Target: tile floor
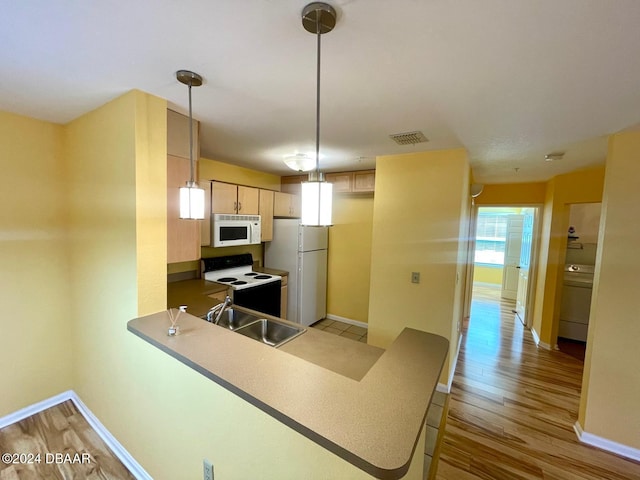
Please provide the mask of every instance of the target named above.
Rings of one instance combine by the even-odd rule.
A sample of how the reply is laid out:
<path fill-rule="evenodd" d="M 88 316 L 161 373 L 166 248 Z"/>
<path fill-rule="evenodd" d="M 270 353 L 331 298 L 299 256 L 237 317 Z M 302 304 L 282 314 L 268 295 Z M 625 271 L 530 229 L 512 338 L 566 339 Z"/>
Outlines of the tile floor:
<path fill-rule="evenodd" d="M 367 343 L 367 329 L 362 327 L 334 320 L 324 319 L 313 324 L 311 328 L 316 328 L 326 332 L 349 338 L 356 341 Z"/>

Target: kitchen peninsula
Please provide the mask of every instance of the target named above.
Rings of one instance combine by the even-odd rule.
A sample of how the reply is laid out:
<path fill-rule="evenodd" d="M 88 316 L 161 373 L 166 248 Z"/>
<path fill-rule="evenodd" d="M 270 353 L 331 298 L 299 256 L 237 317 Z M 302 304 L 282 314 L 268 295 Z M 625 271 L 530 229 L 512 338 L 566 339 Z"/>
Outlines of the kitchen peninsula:
<path fill-rule="evenodd" d="M 232 392 L 291 428 L 376 478 L 401 479 L 411 469 L 412 474 L 421 469 L 423 456 L 421 450 L 425 417 L 448 350 L 448 341 L 440 336 L 412 329 L 404 329 L 386 351 L 311 329 L 277 349 L 267 346 L 189 314 L 180 317 L 180 335 L 173 337 L 167 335 L 169 319 L 166 311 L 131 320 L 128 324 L 128 330 L 193 369 Z M 328 368 L 299 354 L 306 349 L 295 346 L 316 341 L 332 347 L 326 342 L 338 342 L 333 351 L 343 352 L 344 372 L 338 362 Z M 356 372 L 348 364 L 360 364 Z M 352 361 L 361 356 L 361 362 Z"/>

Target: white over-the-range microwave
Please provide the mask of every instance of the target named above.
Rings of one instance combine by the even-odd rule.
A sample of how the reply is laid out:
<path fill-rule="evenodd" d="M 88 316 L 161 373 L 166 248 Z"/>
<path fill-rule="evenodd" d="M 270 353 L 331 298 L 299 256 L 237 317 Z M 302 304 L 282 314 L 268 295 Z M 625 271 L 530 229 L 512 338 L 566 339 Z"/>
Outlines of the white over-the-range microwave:
<path fill-rule="evenodd" d="M 213 246 L 218 247 L 241 245 L 261 244 L 261 215 L 218 214 L 212 214 L 211 222 Z"/>

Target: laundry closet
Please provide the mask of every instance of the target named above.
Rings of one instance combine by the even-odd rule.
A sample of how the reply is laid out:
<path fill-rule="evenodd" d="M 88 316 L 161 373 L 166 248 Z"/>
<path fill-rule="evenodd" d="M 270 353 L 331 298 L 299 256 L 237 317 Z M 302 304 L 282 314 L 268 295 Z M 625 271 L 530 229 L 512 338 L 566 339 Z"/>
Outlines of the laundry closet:
<path fill-rule="evenodd" d="M 601 203 L 571 204 L 570 217 L 561 302 L 558 337 L 582 342 L 586 342 L 588 329 L 597 246 L 601 207 Z"/>

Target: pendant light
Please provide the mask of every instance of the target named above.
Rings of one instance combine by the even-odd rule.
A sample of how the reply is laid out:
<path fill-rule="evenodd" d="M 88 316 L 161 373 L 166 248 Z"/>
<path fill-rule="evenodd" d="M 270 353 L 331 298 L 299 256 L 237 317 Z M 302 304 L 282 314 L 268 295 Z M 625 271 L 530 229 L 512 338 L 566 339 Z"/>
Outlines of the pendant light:
<path fill-rule="evenodd" d="M 308 32 L 316 34 L 317 39 L 316 112 L 316 138 L 315 171 L 309 173 L 309 180 L 302 183 L 302 207 L 301 224 L 309 226 L 326 226 L 331 225 L 332 195 L 332 184 L 324 181 L 324 175 L 319 169 L 320 116 L 320 70 L 321 48 L 321 35 L 332 31 L 336 22 L 336 10 L 326 3 L 314 2 L 305 7 L 302 12 L 302 20 L 303 26 Z"/>
<path fill-rule="evenodd" d="M 185 70 L 179 70 L 176 74 L 177 80 L 188 86 L 189 96 L 189 148 L 190 170 L 190 180 L 186 182 L 186 186 L 180 188 L 180 210 L 179 217 L 182 219 L 204 219 L 205 201 L 205 194 L 204 190 L 199 188 L 194 178 L 195 167 L 195 163 L 193 155 L 193 132 L 192 101 L 191 88 L 201 86 L 204 81 L 201 76 L 193 72 Z"/>

